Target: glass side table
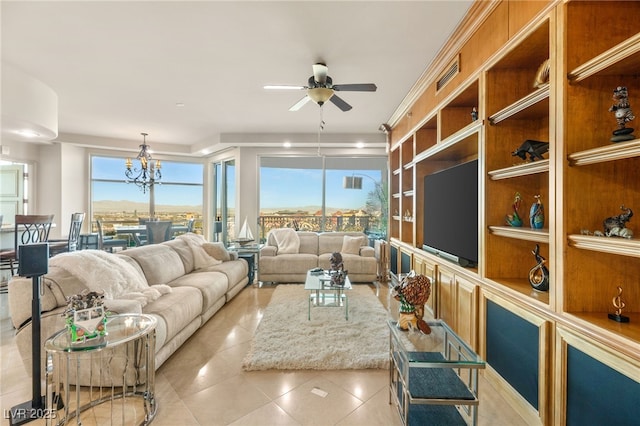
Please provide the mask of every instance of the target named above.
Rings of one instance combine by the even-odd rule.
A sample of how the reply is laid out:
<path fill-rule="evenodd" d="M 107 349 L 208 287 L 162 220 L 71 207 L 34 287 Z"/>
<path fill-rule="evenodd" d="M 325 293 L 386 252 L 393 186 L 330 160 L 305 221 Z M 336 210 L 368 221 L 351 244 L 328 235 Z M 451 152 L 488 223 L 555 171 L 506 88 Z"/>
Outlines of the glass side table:
<path fill-rule="evenodd" d="M 103 338 L 81 344 L 71 344 L 70 333 L 65 329 L 58 332 L 46 340 L 44 347 L 47 359 L 46 376 L 47 396 L 47 407 L 52 415 L 47 420 L 47 425 L 53 422 L 57 425 L 88 422 L 146 425 L 152 421 L 157 411 L 157 404 L 155 398 L 155 359 L 156 319 L 149 315 L 139 314 L 110 315 L 106 325 L 107 335 Z"/>
<path fill-rule="evenodd" d="M 428 336 L 416 331 L 402 331 L 397 326 L 397 321 L 389 320 L 390 336 L 390 403 L 396 405 L 404 425 L 438 424 L 457 425 L 477 424 L 479 399 L 478 394 L 478 371 L 485 368 L 485 362 L 442 320 L 427 321 L 432 331 Z"/>

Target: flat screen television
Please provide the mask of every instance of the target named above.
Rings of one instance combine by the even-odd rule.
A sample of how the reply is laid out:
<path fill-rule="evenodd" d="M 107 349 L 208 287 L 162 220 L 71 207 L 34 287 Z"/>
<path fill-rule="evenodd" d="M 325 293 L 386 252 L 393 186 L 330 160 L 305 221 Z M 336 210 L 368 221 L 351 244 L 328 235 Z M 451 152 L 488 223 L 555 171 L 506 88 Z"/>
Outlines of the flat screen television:
<path fill-rule="evenodd" d="M 478 160 L 473 160 L 435 173 L 424 176 L 423 237 L 423 250 L 437 255 L 466 267 L 477 267 L 478 258 Z"/>

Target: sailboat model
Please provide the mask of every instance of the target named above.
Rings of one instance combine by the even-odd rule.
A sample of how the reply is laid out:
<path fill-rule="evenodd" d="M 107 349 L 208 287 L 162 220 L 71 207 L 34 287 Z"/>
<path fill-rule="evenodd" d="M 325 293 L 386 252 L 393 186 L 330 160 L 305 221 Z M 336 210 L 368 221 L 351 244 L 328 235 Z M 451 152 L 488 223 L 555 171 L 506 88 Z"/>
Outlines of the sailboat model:
<path fill-rule="evenodd" d="M 254 241 L 254 238 L 250 229 L 247 224 L 247 219 L 246 216 L 243 224 L 237 236 L 236 243 L 237 241 L 240 245 L 244 245 Z"/>

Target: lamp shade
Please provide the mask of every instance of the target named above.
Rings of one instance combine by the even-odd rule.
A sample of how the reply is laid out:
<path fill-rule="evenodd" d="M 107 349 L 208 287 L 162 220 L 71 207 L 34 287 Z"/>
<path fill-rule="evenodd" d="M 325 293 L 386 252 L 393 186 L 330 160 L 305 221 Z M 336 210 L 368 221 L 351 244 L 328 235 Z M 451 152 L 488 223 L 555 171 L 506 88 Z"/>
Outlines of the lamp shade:
<path fill-rule="evenodd" d="M 313 101 L 319 105 L 323 104 L 333 96 L 334 90 L 327 88 L 319 87 L 317 88 L 308 89 L 307 94 Z"/>

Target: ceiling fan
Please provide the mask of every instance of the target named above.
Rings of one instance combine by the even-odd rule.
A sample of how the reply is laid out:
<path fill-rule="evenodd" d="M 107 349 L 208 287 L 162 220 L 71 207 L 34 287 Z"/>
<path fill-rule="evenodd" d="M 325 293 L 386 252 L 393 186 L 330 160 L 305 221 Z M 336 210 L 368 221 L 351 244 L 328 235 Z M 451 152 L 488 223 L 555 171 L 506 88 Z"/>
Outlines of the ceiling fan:
<path fill-rule="evenodd" d="M 320 63 L 313 64 L 313 75 L 309 77 L 307 86 L 277 85 L 268 85 L 263 87 L 267 89 L 306 90 L 308 94 L 290 108 L 289 111 L 297 111 L 310 100 L 321 106 L 327 101 L 331 101 L 335 105 L 343 111 L 349 111 L 353 107 L 336 95 L 335 92 L 340 91 L 349 91 L 372 92 L 377 90 L 376 85 L 371 83 L 363 84 L 347 84 L 333 85 L 331 77 L 327 75 L 328 71 L 326 64 Z"/>

